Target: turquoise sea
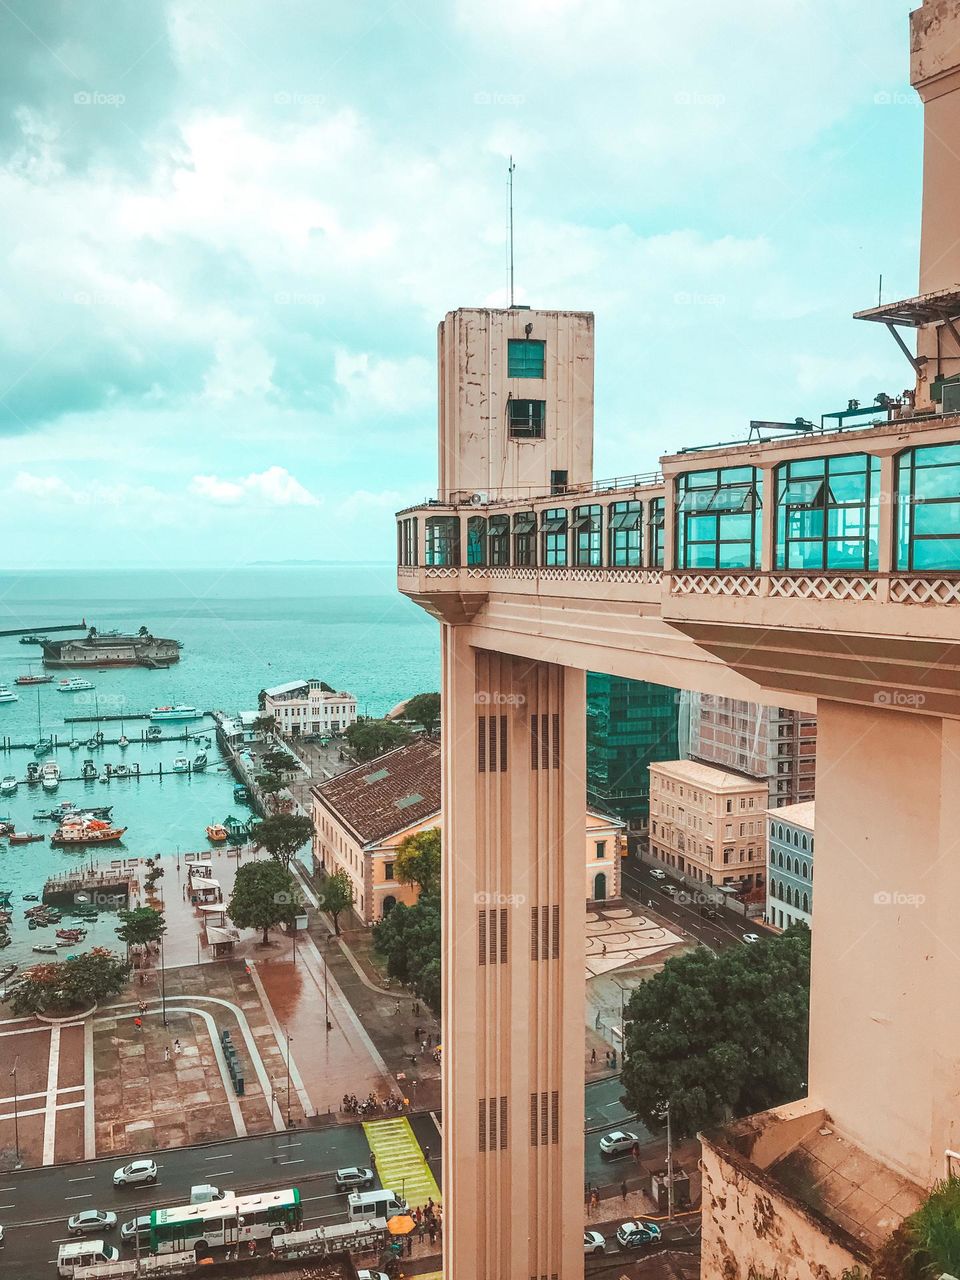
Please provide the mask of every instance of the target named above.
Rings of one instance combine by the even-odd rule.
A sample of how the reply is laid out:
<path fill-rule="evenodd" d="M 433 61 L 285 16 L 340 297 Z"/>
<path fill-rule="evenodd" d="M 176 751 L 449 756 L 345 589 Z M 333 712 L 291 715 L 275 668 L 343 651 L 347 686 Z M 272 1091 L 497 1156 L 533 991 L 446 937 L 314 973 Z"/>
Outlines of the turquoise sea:
<path fill-rule="evenodd" d="M 25 626 L 42 634 L 45 627 L 85 620 L 100 630 L 134 631 L 142 625 L 182 642 L 181 662 L 168 669 L 88 669 L 82 673 L 96 686 L 90 693 L 59 693 L 55 686 L 63 674 L 55 671 L 53 684 L 40 686 L 39 716 L 44 736 L 87 740 L 96 725 L 65 726 L 66 715 L 131 714 L 162 704 L 189 703 L 204 711 L 255 709 L 260 688 L 314 675 L 357 696 L 362 714 L 381 715 L 411 693 L 439 688 L 439 635 L 436 623 L 397 592 L 393 565 L 351 565 L 107 571 L 34 571 L 20 574 L 0 573 L 0 630 Z M 33 814 L 65 800 L 113 807 L 113 820 L 128 829 L 121 847 L 98 851 L 101 865 L 116 857 L 192 850 L 205 847 L 204 827 L 234 810 L 233 779 L 220 760 L 214 739 L 207 773 L 102 783 L 65 782 L 52 794 L 22 784 L 14 797 L 0 796 L 0 815 L 15 820 L 17 829 L 52 833 L 54 824 L 33 819 Z M 49 941 L 50 930 L 26 931 L 21 894 L 40 891 L 47 875 L 74 867 L 82 855 L 52 849 L 48 842 L 11 847 L 0 840 L 0 889 L 11 889 L 15 912 L 12 946 L 0 952 L 0 964 L 28 959 L 31 943 Z M 0 704 L 0 739 L 33 743 L 38 737 L 37 687 L 14 687 L 14 677 L 31 669 L 40 673 L 39 649 L 0 636 L 0 683 L 17 689 L 19 701 Z M 105 762 L 169 767 L 177 755 L 193 756 L 200 747 L 174 742 L 143 745 L 138 741 L 150 720 L 131 719 L 122 725 L 131 747 L 59 749 L 55 757 L 64 775 L 79 774 L 83 759 L 93 757 L 101 771 Z M 0 751 L 0 775 L 24 776 L 31 751 Z M 113 925 L 103 920 L 86 942 L 113 941 Z M 101 725 L 108 739 L 120 737 L 120 724 Z M 167 724 L 163 734 L 182 733 L 184 726 Z M 191 734 L 209 721 L 190 723 Z"/>

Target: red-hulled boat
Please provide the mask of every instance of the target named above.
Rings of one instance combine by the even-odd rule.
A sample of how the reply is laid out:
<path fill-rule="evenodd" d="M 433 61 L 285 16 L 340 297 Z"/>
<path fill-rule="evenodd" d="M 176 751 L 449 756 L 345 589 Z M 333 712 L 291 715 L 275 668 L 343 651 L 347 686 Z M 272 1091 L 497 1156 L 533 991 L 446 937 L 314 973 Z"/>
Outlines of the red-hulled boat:
<path fill-rule="evenodd" d="M 69 847 L 115 843 L 121 840 L 127 828 L 114 827 L 110 822 L 91 818 L 63 822 L 51 838 L 51 844 Z"/>

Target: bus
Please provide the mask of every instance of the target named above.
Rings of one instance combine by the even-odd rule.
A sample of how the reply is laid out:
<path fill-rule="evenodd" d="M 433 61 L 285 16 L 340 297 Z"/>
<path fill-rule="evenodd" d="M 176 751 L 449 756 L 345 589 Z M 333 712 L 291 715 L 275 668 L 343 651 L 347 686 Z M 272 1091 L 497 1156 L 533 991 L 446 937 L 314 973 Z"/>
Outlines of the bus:
<path fill-rule="evenodd" d="M 298 1230 L 303 1220 L 299 1189 L 293 1188 L 239 1196 L 228 1193 L 222 1200 L 151 1211 L 150 1248 L 153 1253 L 162 1253 L 194 1250 L 199 1257 L 213 1248 L 245 1245 L 249 1240 L 267 1239 Z"/>

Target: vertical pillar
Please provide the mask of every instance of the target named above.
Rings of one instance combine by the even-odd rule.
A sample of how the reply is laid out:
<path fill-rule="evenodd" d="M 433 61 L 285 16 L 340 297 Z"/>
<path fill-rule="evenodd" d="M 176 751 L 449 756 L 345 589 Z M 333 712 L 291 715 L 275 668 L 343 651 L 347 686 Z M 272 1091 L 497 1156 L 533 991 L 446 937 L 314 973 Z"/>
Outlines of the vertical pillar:
<path fill-rule="evenodd" d="M 896 531 L 895 457 L 893 451 L 880 456 L 878 532 L 878 571 L 881 576 L 878 586 L 878 599 L 883 602 L 890 601 L 890 575 L 893 571 L 895 562 L 894 551 Z"/>
<path fill-rule="evenodd" d="M 775 570 L 776 542 L 776 515 L 777 507 L 776 474 L 775 466 L 770 463 L 761 466 L 762 493 L 761 526 L 761 556 L 759 569 L 767 575 Z M 764 595 L 768 593 L 769 582 L 764 579 L 763 588 Z"/>
<path fill-rule="evenodd" d="M 584 963 L 585 700 L 583 672 L 469 647 L 460 630 L 445 624 L 442 639 L 443 701 L 443 807 L 444 1271 L 447 1276 L 494 1280 L 575 1280 L 584 1273 L 582 1248 Z"/>

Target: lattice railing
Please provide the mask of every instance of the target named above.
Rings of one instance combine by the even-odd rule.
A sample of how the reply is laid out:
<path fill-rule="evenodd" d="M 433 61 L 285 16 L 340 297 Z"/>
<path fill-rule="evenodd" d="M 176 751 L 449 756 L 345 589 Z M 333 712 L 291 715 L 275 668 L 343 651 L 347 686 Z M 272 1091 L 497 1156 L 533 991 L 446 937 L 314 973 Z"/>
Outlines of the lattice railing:
<path fill-rule="evenodd" d="M 914 604 L 960 604 L 960 580 L 943 578 L 925 578 L 893 577 L 890 581 L 890 599 L 891 603 Z"/>
<path fill-rule="evenodd" d="M 403 565 L 398 565 L 397 572 L 399 578 L 414 578 L 418 576 L 420 571 L 417 566 Z"/>
<path fill-rule="evenodd" d="M 769 580 L 769 596 L 774 597 L 809 600 L 865 601 L 878 599 L 879 579 L 862 576 L 838 576 L 809 574 L 805 575 L 774 575 Z"/>
<path fill-rule="evenodd" d="M 698 595 L 748 597 L 756 597 L 762 594 L 762 578 L 743 574 L 715 574 L 675 573 L 671 579 L 670 593 L 677 595 Z"/>
<path fill-rule="evenodd" d="M 457 566 L 425 566 L 422 571 L 425 577 L 443 579 L 455 578 L 460 575 L 461 569 Z"/>

